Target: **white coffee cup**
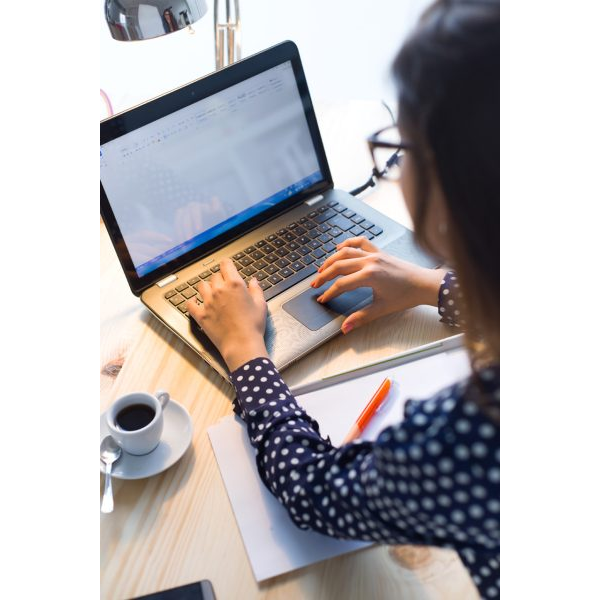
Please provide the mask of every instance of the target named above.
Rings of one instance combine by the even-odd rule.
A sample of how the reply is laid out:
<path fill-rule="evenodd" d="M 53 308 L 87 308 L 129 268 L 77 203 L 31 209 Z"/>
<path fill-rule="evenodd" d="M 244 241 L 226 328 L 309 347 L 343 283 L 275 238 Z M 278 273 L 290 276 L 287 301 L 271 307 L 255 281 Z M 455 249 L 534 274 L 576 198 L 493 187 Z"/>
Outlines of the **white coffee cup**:
<path fill-rule="evenodd" d="M 125 395 L 117 399 L 106 412 L 106 422 L 111 435 L 123 450 L 132 455 L 143 455 L 152 452 L 159 444 L 163 428 L 163 411 L 170 399 L 168 392 L 158 391 L 154 395 L 144 392 L 136 392 Z M 138 429 L 132 430 L 123 429 L 117 422 L 117 417 L 126 407 L 139 404 L 146 405 L 154 411 L 154 416 L 148 424 Z"/>

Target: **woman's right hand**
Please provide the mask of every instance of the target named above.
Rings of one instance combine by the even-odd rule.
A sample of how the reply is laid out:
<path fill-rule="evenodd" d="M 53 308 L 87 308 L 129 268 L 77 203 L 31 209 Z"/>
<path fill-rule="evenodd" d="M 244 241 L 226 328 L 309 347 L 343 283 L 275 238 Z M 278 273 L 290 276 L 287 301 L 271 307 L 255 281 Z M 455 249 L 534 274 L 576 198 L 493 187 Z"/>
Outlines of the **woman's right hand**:
<path fill-rule="evenodd" d="M 342 332 L 347 333 L 351 330 L 382 316 L 414 307 L 421 304 L 437 306 L 439 289 L 446 271 L 420 267 L 382 252 L 373 244 L 364 237 L 354 237 L 346 240 L 337 246 L 338 251 L 326 260 L 319 270 L 316 278 L 311 285 L 316 288 L 339 276 L 338 280 L 317 299 L 320 303 L 325 303 L 345 292 L 361 287 L 370 287 L 373 291 L 373 303 L 349 315 L 342 324 Z"/>

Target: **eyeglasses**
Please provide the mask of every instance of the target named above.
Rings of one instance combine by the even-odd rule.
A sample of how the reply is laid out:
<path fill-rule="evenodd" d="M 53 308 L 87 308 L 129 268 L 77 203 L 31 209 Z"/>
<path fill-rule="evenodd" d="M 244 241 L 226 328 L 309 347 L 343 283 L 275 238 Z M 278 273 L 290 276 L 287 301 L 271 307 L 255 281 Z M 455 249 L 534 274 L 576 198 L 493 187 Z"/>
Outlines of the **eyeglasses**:
<path fill-rule="evenodd" d="M 383 129 L 379 130 L 370 136 L 367 141 L 374 165 L 374 170 L 373 175 L 378 178 L 394 181 L 398 181 L 401 177 L 402 163 L 405 151 L 411 149 L 411 145 L 402 143 L 397 126 L 391 126 Z M 389 150 L 393 150 L 392 154 Z"/>

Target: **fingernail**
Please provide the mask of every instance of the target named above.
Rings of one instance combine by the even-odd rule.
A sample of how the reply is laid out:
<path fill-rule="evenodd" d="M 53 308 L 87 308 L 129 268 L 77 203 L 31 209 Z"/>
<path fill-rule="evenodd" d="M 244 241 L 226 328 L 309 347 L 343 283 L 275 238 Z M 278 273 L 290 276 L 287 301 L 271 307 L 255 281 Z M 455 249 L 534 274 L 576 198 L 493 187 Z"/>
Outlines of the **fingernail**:
<path fill-rule="evenodd" d="M 344 323 L 341 328 L 343 333 L 346 334 L 350 332 L 354 327 L 355 326 L 351 323 Z"/>
<path fill-rule="evenodd" d="M 320 302 L 320 304 L 323 300 L 323 296 L 325 295 L 322 295 L 317 298 L 317 302 Z"/>
<path fill-rule="evenodd" d="M 318 273 L 321 273 L 323 269 L 323 267 L 319 267 L 318 269 Z"/>

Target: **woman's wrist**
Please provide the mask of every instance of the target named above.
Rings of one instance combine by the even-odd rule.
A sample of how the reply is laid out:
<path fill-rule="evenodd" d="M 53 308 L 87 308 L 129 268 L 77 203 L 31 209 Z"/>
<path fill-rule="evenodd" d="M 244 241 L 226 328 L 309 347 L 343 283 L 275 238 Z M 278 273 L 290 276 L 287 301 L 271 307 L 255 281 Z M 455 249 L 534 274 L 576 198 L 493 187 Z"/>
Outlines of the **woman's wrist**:
<path fill-rule="evenodd" d="M 251 360 L 260 357 L 268 357 L 268 353 L 264 341 L 261 335 L 260 339 L 253 339 L 243 343 L 238 342 L 233 344 L 229 347 L 223 349 L 222 355 L 231 373 Z"/>
<path fill-rule="evenodd" d="M 434 306 L 438 306 L 438 300 L 439 290 L 447 271 L 442 269 L 423 269 L 418 286 L 419 290 L 419 304 Z"/>

